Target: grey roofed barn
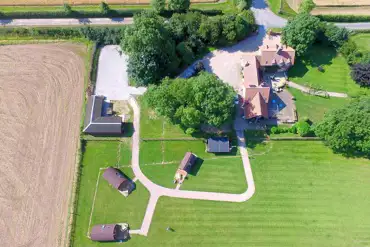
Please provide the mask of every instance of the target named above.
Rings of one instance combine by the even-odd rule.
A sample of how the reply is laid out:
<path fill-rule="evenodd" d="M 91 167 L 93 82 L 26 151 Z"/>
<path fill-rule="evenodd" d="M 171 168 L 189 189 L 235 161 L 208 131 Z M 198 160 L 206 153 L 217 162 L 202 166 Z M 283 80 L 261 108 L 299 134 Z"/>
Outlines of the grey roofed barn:
<path fill-rule="evenodd" d="M 179 169 L 186 171 L 188 174 L 190 171 L 191 167 L 195 164 L 197 157 L 192 153 L 191 152 L 187 152 L 185 155 L 178 168 Z"/>
<path fill-rule="evenodd" d="M 86 107 L 86 113 L 84 123 L 84 127 L 83 132 L 94 135 L 94 134 L 98 135 L 111 134 L 116 135 L 122 133 L 122 118 L 117 116 L 106 116 L 104 108 L 105 104 L 103 96 L 91 95 L 93 96 L 89 96 L 88 101 Z"/>
<path fill-rule="evenodd" d="M 118 230 L 119 225 L 115 224 L 107 224 L 103 225 L 94 225 L 92 229 L 90 235 L 91 240 L 98 241 L 115 241 L 116 239 L 116 234 Z"/>
<path fill-rule="evenodd" d="M 212 137 L 214 138 L 209 138 L 207 141 L 207 152 L 216 153 L 226 153 L 230 152 L 230 148 L 229 141 L 228 137 Z"/>

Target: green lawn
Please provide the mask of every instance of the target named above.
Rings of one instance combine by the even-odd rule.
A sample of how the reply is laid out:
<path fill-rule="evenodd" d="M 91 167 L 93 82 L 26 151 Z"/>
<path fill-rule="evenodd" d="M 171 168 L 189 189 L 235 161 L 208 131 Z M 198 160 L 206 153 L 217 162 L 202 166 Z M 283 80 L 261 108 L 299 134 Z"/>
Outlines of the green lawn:
<path fill-rule="evenodd" d="M 333 109 L 340 107 L 345 104 L 349 103 L 350 99 L 342 98 L 337 98 L 333 97 L 329 98 L 325 98 L 311 95 L 305 94 L 298 90 L 293 88 L 288 88 L 289 92 L 296 98 L 295 103 L 298 114 L 298 118 L 301 119 L 307 116 L 311 121 L 315 122 L 319 121 L 323 119 L 325 113 Z"/>
<path fill-rule="evenodd" d="M 292 9 L 290 7 L 286 1 L 287 0 L 268 0 L 268 4 L 272 12 L 284 18 L 291 18 L 293 17 L 298 14 Z M 280 11 L 280 7 L 281 5 L 281 9 Z"/>
<path fill-rule="evenodd" d="M 157 141 L 141 142 L 140 162 L 143 173 L 152 181 L 165 187 L 174 188 L 173 179 L 178 166 L 184 156 L 185 152 L 190 151 L 196 154 L 199 158 L 198 162 L 194 167 L 188 178 L 180 188 L 186 190 L 223 192 L 234 193 L 243 193 L 246 189 L 246 185 L 244 172 L 241 158 L 235 147 L 233 152 L 228 155 L 217 155 L 205 152 L 205 143 L 202 141 L 167 141 L 161 142 Z M 170 164 L 159 164 L 157 164 L 163 162 L 170 162 Z"/>
<path fill-rule="evenodd" d="M 351 38 L 357 45 L 362 52 L 370 52 L 370 33 L 361 33 L 359 34 L 353 35 Z"/>
<path fill-rule="evenodd" d="M 140 100 L 141 113 L 140 126 L 140 138 L 172 138 L 191 137 L 185 134 L 183 130 L 178 126 L 174 125 L 170 123 L 163 117 L 159 116 L 151 109 L 145 104 L 144 100 Z"/>
<path fill-rule="evenodd" d="M 101 167 L 115 166 L 116 165 L 126 167 L 120 168 L 128 177 L 133 178 L 133 172 L 128 166 L 131 162 L 131 150 L 129 142 L 119 144 L 117 141 L 88 141 L 86 145 L 82 165 L 81 173 L 80 190 L 78 200 L 75 234 L 74 242 L 74 246 L 78 247 L 82 246 L 86 247 L 93 246 L 106 246 L 106 245 L 92 242 L 87 237 L 89 221 L 95 190 L 95 188 L 99 173 Z M 98 224 L 128 222 L 133 229 L 140 227 L 143 219 L 149 197 L 149 193 L 144 186 L 137 182 L 135 190 L 126 198 L 113 188 L 102 177 L 103 169 L 100 174 L 99 181 L 91 225 Z M 120 153 L 117 152 L 120 148 Z"/>
<path fill-rule="evenodd" d="M 335 49 L 320 45 L 316 45 L 310 49 L 307 55 L 297 58 L 295 64 L 289 71 L 289 79 L 292 81 L 302 85 L 312 85 L 316 87 L 320 87 L 325 90 L 329 91 L 346 93 L 352 95 L 356 94 L 361 91 L 365 91 L 365 89 L 361 89 L 350 77 L 350 68 L 347 64 L 344 58 L 336 53 Z M 320 66 L 324 67 L 324 72 L 320 72 L 317 67 Z"/>
<path fill-rule="evenodd" d="M 260 145 L 253 149 L 257 155 L 253 156 L 251 160 L 253 173 L 256 185 L 256 193 L 249 201 L 242 203 L 229 203 L 171 198 L 164 197 L 159 200 L 148 237 L 144 238 L 134 236 L 126 245 L 131 247 L 162 246 L 177 246 L 188 247 L 197 246 L 238 247 L 251 246 L 255 247 L 262 246 L 280 247 L 293 246 L 331 246 L 336 247 L 359 246 L 370 246 L 370 179 L 370 160 L 358 159 L 347 159 L 339 155 L 335 155 L 319 141 L 276 141 L 268 143 L 264 146 Z M 170 233 L 165 230 L 168 225 L 176 231 Z M 117 244 L 110 244 L 106 246 L 120 246 Z"/>

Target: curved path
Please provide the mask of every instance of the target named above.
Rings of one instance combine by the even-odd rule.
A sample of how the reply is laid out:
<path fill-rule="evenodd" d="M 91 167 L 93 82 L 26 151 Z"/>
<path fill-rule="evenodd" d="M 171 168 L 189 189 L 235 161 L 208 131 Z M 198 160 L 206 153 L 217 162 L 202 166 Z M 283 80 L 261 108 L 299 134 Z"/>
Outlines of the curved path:
<path fill-rule="evenodd" d="M 315 95 L 320 96 L 325 96 L 327 95 L 331 97 L 346 98 L 348 97 L 348 95 L 344 93 L 330 92 L 316 92 Z M 288 86 L 299 90 L 305 93 L 310 93 L 310 88 L 306 87 L 290 81 L 288 81 Z"/>
<path fill-rule="evenodd" d="M 140 108 L 134 97 L 130 97 L 129 101 L 134 113 L 134 129 L 135 131 L 132 137 L 132 168 L 136 178 L 148 189 L 151 195 L 143 222 L 140 230 L 131 231 L 131 233 L 135 233 L 147 236 L 157 200 L 161 196 L 166 196 L 179 198 L 194 199 L 218 201 L 235 202 L 243 202 L 251 198 L 255 191 L 255 186 L 244 138 L 244 132 L 240 130 L 237 130 L 238 144 L 241 154 L 248 188 L 244 193 L 240 194 L 219 193 L 194 191 L 178 190 L 163 187 L 154 183 L 146 177 L 144 173 L 141 171 L 139 163 L 140 133 Z"/>

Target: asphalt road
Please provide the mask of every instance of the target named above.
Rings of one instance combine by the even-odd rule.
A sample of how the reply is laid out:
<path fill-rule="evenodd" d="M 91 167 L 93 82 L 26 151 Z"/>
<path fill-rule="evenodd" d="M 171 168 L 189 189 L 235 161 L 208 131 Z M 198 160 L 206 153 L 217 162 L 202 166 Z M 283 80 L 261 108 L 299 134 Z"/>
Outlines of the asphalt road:
<path fill-rule="evenodd" d="M 92 25 L 128 25 L 133 23 L 133 18 L 84 18 L 80 19 L 66 18 L 60 18 L 58 19 L 0 19 L 0 26 L 15 27 L 40 26 L 69 26 Z M 254 13 L 256 20 L 257 24 L 263 26 L 267 28 L 278 27 L 280 28 L 286 26 L 287 20 L 274 14 L 268 7 L 264 0 L 254 0 L 251 9 Z M 370 29 L 370 22 L 364 22 L 360 23 L 336 23 L 337 26 L 344 27 L 351 30 L 361 30 Z"/>

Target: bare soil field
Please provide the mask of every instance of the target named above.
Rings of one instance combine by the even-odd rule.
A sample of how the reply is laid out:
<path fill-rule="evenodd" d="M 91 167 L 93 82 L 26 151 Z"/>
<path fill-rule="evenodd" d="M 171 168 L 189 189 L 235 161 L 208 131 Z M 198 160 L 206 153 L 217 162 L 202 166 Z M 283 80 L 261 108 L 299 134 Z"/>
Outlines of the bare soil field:
<path fill-rule="evenodd" d="M 318 6 L 327 6 L 332 5 L 337 6 L 344 5 L 342 6 L 358 5 L 356 6 L 363 5 L 370 5 L 370 0 L 333 0 L 314 0 L 315 4 Z"/>
<path fill-rule="evenodd" d="M 95 4 L 99 4 L 103 1 L 101 0 L 0 0 L 0 6 L 3 5 L 3 6 L 10 5 L 62 5 L 66 3 L 73 5 Z M 131 5 L 138 4 L 149 4 L 151 0 L 107 0 L 105 1 L 109 4 L 133 4 Z M 191 2 L 195 3 L 200 2 L 217 2 L 217 0 L 191 0 Z"/>
<path fill-rule="evenodd" d="M 316 7 L 311 13 L 311 14 L 316 15 L 370 15 L 370 6 L 363 6 L 361 7 Z"/>
<path fill-rule="evenodd" d="M 324 11 L 328 11 L 332 12 L 327 14 L 335 14 L 337 10 L 342 11 L 343 11 L 343 14 L 349 14 L 368 15 L 369 13 L 370 12 L 364 13 L 364 11 L 359 10 L 357 10 L 362 8 L 362 6 L 367 6 L 370 7 L 370 0 L 355 0 L 357 1 L 351 0 L 314 0 L 314 1 L 317 6 L 318 7 L 314 10 L 318 9 L 322 9 L 324 5 L 325 6 L 333 6 L 330 10 L 327 8 L 329 10 L 322 10 Z M 303 0 L 286 0 L 290 7 L 296 11 L 298 11 L 299 6 L 302 1 Z M 347 9 L 346 7 L 335 7 L 337 6 L 361 6 L 361 7 L 351 9 L 352 7 Z M 320 12 L 314 13 L 317 14 L 326 14 L 326 12 L 318 13 Z M 365 9 L 366 12 L 369 9 Z M 342 10 L 340 9 L 345 8 Z M 339 13 L 342 14 L 342 12 Z"/>
<path fill-rule="evenodd" d="M 1 246 L 24 247 L 57 247 L 65 244 L 66 236 L 68 209 L 74 172 L 83 99 L 84 76 L 85 72 L 84 59 L 80 56 L 86 52 L 86 47 L 81 45 L 64 43 L 58 44 L 0 46 L 0 162 L 1 166 L 0 179 L 0 240 Z"/>

